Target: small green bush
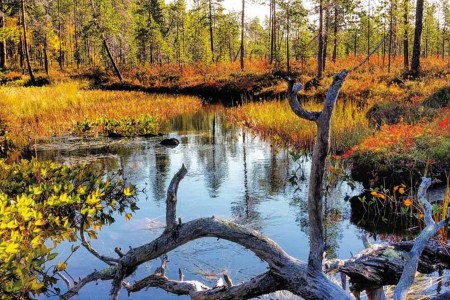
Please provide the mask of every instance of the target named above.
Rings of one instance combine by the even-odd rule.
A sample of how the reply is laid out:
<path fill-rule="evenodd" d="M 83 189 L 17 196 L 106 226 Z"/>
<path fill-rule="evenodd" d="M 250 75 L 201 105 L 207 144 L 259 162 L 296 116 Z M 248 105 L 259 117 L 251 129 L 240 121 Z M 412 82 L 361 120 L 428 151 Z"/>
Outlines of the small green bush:
<path fill-rule="evenodd" d="M 439 108 L 450 107 L 450 87 L 444 87 L 439 90 L 435 93 L 424 100 L 423 105 L 424 107 L 433 108 Z"/>

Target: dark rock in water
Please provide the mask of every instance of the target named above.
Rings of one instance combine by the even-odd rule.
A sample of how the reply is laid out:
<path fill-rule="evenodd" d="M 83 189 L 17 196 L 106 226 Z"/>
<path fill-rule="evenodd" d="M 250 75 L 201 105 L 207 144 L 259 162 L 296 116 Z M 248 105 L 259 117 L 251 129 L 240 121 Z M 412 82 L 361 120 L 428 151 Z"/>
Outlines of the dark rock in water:
<path fill-rule="evenodd" d="M 177 147 L 179 144 L 180 143 L 178 139 L 174 138 L 168 138 L 170 139 L 165 139 L 160 142 L 160 144 L 166 147 L 173 148 Z"/>
<path fill-rule="evenodd" d="M 118 138 L 123 138 L 124 136 L 120 134 L 113 131 L 111 131 L 107 133 L 107 135 L 109 138 L 120 139 Z"/>

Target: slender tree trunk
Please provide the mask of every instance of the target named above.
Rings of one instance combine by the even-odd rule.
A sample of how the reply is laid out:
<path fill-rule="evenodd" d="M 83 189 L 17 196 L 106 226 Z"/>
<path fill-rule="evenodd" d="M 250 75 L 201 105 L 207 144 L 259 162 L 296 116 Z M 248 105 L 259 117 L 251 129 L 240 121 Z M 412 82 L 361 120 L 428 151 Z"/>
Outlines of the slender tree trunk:
<path fill-rule="evenodd" d="M 241 25 L 241 36 L 240 55 L 240 65 L 242 72 L 244 69 L 244 42 L 245 24 L 245 0 L 242 0 L 242 6 Z"/>
<path fill-rule="evenodd" d="M 95 25 L 100 32 L 101 39 L 111 63 L 116 74 L 116 75 L 121 82 L 123 79 L 122 75 L 116 63 L 108 45 L 106 38 L 103 32 L 101 32 L 101 27 L 99 23 L 99 18 L 97 17 L 95 19 Z M 91 0 L 92 12 L 94 16 L 97 16 L 97 14 L 95 8 L 94 2 L 95 1 Z"/>
<path fill-rule="evenodd" d="M 334 38 L 333 43 L 333 54 L 332 59 L 335 64 L 337 57 L 337 50 L 338 42 L 337 38 L 338 30 L 338 3 L 339 2 L 335 1 L 334 12 L 334 23 L 333 34 Z"/>
<path fill-rule="evenodd" d="M 369 1 L 369 7 L 367 21 L 367 55 L 370 56 L 370 46 L 371 39 L 370 32 L 370 27 L 371 9 L 371 4 L 370 0 Z M 370 59 L 370 57 L 369 56 L 369 61 Z"/>
<path fill-rule="evenodd" d="M 33 84 L 36 82 L 34 74 L 31 65 L 28 48 L 26 23 L 25 16 L 25 7 L 24 0 L 21 0 L 21 6 L 22 22 L 23 36 L 24 46 L 24 50 L 26 58 L 27 65 L 28 71 L 30 78 L 31 83 Z"/>
<path fill-rule="evenodd" d="M 287 72 L 289 73 L 291 72 L 290 61 L 290 46 L 289 42 L 290 28 L 290 20 L 289 15 L 290 17 L 290 12 L 289 8 L 287 8 L 286 13 L 286 22 L 287 20 L 286 28 L 287 32 L 286 33 L 286 62 Z"/>
<path fill-rule="evenodd" d="M 274 63 L 273 62 L 274 53 L 273 49 L 274 41 L 273 43 L 274 38 L 273 31 L 273 4 L 274 0 L 271 0 L 270 3 L 270 18 L 269 16 L 270 22 L 270 64 Z"/>
<path fill-rule="evenodd" d="M 61 21 L 60 4 L 60 0 L 57 1 L 58 19 L 58 30 L 59 48 L 59 62 L 60 70 L 63 70 L 63 62 L 62 43 L 62 26 Z"/>
<path fill-rule="evenodd" d="M 122 75 L 114 59 L 107 43 L 105 38 L 103 37 L 102 36 L 104 46 L 111 63 L 116 74 L 116 75 L 121 82 L 123 79 Z"/>
<path fill-rule="evenodd" d="M 384 25 L 383 28 L 383 38 L 382 55 L 382 64 L 384 68 L 385 65 L 386 48 L 386 29 Z"/>
<path fill-rule="evenodd" d="M 208 1 L 209 7 L 209 16 L 208 14 L 209 24 L 210 42 L 210 48 L 212 56 L 212 60 L 213 64 L 215 62 L 214 45 L 213 26 L 212 6 L 212 0 L 210 0 Z"/>
<path fill-rule="evenodd" d="M 329 22 L 330 24 L 329 2 L 327 2 L 326 5 L 327 7 L 325 11 L 325 27 L 324 36 L 323 55 L 323 59 L 322 66 L 324 72 L 326 68 L 327 56 L 328 45 L 329 37 Z"/>
<path fill-rule="evenodd" d="M 389 37 L 388 56 L 388 73 L 392 72 L 391 71 L 391 65 L 392 47 L 393 29 L 393 1 L 395 0 L 391 0 L 390 3 L 390 18 L 389 33 Z"/>
<path fill-rule="evenodd" d="M 0 42 L 0 69 L 6 69 L 6 41 L 5 39 L 1 39 Z M 5 27 L 5 16 L 3 12 L 0 12 L 0 30 L 4 29 Z M 0 7 L 3 5 L 3 1 L 1 0 L 0 1 Z"/>
<path fill-rule="evenodd" d="M 424 0 L 417 0 L 416 5 L 416 14 L 415 27 L 414 40 L 412 57 L 411 66 L 411 75 L 415 77 L 419 76 L 420 70 L 420 64 L 421 44 L 421 40 L 423 25 L 423 18 Z"/>
<path fill-rule="evenodd" d="M 19 67 L 22 70 L 22 74 L 24 74 L 24 55 L 23 43 L 23 39 L 22 35 L 19 39 L 18 49 Z"/>
<path fill-rule="evenodd" d="M 318 43 L 318 71 L 317 76 L 320 80 L 321 79 L 323 75 L 323 50 L 324 46 L 323 35 L 323 0 L 319 0 L 319 22 Z"/>
<path fill-rule="evenodd" d="M 276 8 L 276 4 L 275 0 L 273 0 L 273 23 L 272 21 L 273 30 L 272 28 L 273 34 L 273 53 L 275 62 L 279 61 L 278 60 L 277 45 L 277 23 Z"/>
<path fill-rule="evenodd" d="M 44 55 L 44 66 L 47 77 L 49 74 L 49 70 L 48 55 L 47 36 L 45 33 L 44 40 L 44 45 L 43 49 Z"/>
<path fill-rule="evenodd" d="M 446 31 L 444 26 L 442 34 L 442 44 L 441 59 L 444 60 L 445 58 L 445 41 Z"/>
<path fill-rule="evenodd" d="M 78 17 L 77 19 L 78 13 L 78 0 L 75 0 L 74 11 L 74 43 L 75 49 L 74 54 L 74 58 L 76 62 L 77 70 L 80 66 L 80 56 L 78 42 L 78 23 L 77 25 Z"/>
<path fill-rule="evenodd" d="M 404 70 L 408 72 L 409 66 L 409 50 L 408 31 L 408 14 L 409 14 L 408 10 L 409 0 L 404 0 L 404 13 L 403 17 L 404 21 L 404 31 L 403 44 L 404 66 Z"/>
<path fill-rule="evenodd" d="M 355 29 L 354 40 L 354 57 L 358 56 L 357 55 L 357 32 Z"/>

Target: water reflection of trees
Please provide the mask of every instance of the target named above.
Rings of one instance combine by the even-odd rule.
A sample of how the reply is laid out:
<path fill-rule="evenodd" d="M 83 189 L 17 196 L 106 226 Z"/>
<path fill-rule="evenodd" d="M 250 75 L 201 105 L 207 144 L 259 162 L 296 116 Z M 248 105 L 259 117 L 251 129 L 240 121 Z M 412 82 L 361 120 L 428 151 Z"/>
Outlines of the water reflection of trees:
<path fill-rule="evenodd" d="M 247 224 L 251 224 L 254 228 L 258 230 L 262 227 L 261 216 L 256 206 L 259 202 L 258 198 L 253 196 L 249 189 L 249 185 L 247 155 L 247 148 L 246 133 L 244 130 L 242 133 L 242 145 L 243 167 L 243 177 L 244 193 L 243 197 L 238 201 L 232 203 L 231 211 L 234 218 L 238 223 Z"/>
<path fill-rule="evenodd" d="M 156 173 L 153 175 L 153 179 L 152 190 L 156 201 L 164 201 L 166 194 L 166 182 L 170 169 L 170 156 L 168 152 L 170 150 L 162 146 L 156 146 L 153 150 L 154 154 L 154 158 L 155 166 Z"/>

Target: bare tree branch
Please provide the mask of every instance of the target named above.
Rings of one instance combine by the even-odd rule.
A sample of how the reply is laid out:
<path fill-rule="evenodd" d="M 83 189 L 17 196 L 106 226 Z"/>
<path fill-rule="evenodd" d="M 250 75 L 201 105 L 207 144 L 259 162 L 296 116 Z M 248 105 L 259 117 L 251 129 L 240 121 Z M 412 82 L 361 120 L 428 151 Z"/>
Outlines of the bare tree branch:
<path fill-rule="evenodd" d="M 316 122 L 320 116 L 320 112 L 311 112 L 304 109 L 301 102 L 299 100 L 297 96 L 298 92 L 302 89 L 302 85 L 299 83 L 296 84 L 294 79 L 288 78 L 286 78 L 286 79 L 288 83 L 288 100 L 292 110 L 299 117 L 307 120 Z"/>
<path fill-rule="evenodd" d="M 203 291 L 210 289 L 209 287 L 198 281 L 180 281 L 170 280 L 165 276 L 154 274 L 149 276 L 134 283 L 134 284 L 127 287 L 128 292 L 137 292 L 143 289 L 150 287 L 157 287 L 162 289 L 168 292 L 178 295 L 190 295 L 196 292 Z"/>
<path fill-rule="evenodd" d="M 405 265 L 399 282 L 394 291 L 394 300 L 406 299 L 406 295 L 414 280 L 417 269 L 420 256 L 428 241 L 431 238 L 436 234 L 439 229 L 447 225 L 450 219 L 448 218 L 436 224 L 432 217 L 432 207 L 427 198 L 426 193 L 432 182 L 430 178 L 423 177 L 418 192 L 418 198 L 420 203 L 424 209 L 424 220 L 427 226 L 422 231 L 417 238 L 412 249 L 409 253 L 409 256 Z"/>
<path fill-rule="evenodd" d="M 183 164 L 180 170 L 176 174 L 173 178 L 170 184 L 167 192 L 166 207 L 166 231 L 169 231 L 173 229 L 178 225 L 177 220 L 176 212 L 177 198 L 177 193 L 180 181 L 183 179 L 187 172 L 187 170 Z"/>
<path fill-rule="evenodd" d="M 95 271 L 89 275 L 84 278 L 80 280 L 80 282 L 73 284 L 75 285 L 64 294 L 60 296 L 61 299 L 66 300 L 70 299 L 72 297 L 76 296 L 81 289 L 83 287 L 87 284 L 94 281 L 101 280 L 109 280 L 113 279 L 114 276 L 116 271 L 115 267 L 110 267 L 100 271 Z"/>
<path fill-rule="evenodd" d="M 96 257 L 104 262 L 109 265 L 115 265 L 119 263 L 119 259 L 112 258 L 101 254 L 93 248 L 90 244 L 86 239 L 84 233 L 84 228 L 87 216 L 85 213 L 82 217 L 80 225 L 80 236 L 83 247 L 87 249 L 88 251 Z"/>
<path fill-rule="evenodd" d="M 387 37 L 384 37 L 373 50 L 369 53 L 363 61 L 362 61 L 356 66 L 352 69 L 349 71 L 354 71 L 356 70 L 369 60 L 372 55 L 378 50 L 383 43 L 384 41 Z"/>

